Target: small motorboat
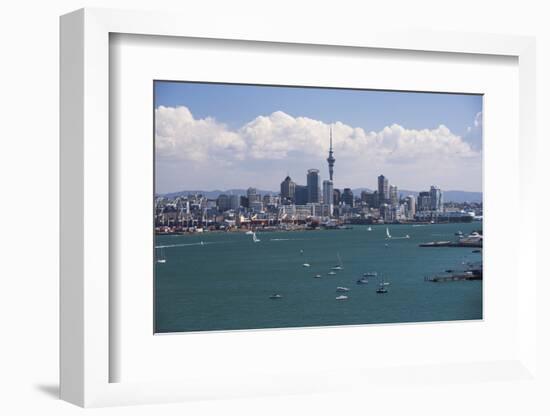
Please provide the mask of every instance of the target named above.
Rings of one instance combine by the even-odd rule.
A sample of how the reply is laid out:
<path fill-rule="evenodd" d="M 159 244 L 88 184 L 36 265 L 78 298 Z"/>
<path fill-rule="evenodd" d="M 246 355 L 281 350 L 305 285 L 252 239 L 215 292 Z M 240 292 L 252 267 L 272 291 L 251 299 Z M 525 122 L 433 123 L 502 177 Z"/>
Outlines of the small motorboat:
<path fill-rule="evenodd" d="M 356 281 L 357 284 L 368 284 L 369 282 L 368 278 L 364 277 L 361 278 Z"/>
<path fill-rule="evenodd" d="M 282 295 L 278 294 L 274 294 L 269 297 L 271 299 L 281 299 L 282 297 Z"/>
<path fill-rule="evenodd" d="M 349 297 L 345 295 L 342 295 L 338 296 L 334 299 L 339 300 L 347 300 L 348 298 Z"/>
<path fill-rule="evenodd" d="M 330 271 L 329 270 L 328 275 L 336 275 L 336 272 L 332 271 Z"/>
<path fill-rule="evenodd" d="M 377 277 L 378 275 L 378 273 L 376 272 L 367 272 L 363 274 L 363 277 L 367 277 L 365 278 L 372 277 Z"/>
<path fill-rule="evenodd" d="M 349 290 L 349 288 L 345 287 L 337 287 L 336 290 L 338 292 L 348 292 Z"/>
<path fill-rule="evenodd" d="M 308 263 L 305 263 L 301 266 L 306 267 L 310 267 L 312 266 Z"/>
<path fill-rule="evenodd" d="M 315 277 L 313 278 L 319 278 L 323 277 L 319 274 L 317 274 L 313 276 Z"/>
<path fill-rule="evenodd" d="M 380 294 L 384 294 L 388 292 L 387 288 L 385 286 L 381 285 L 376 289 L 376 293 Z"/>

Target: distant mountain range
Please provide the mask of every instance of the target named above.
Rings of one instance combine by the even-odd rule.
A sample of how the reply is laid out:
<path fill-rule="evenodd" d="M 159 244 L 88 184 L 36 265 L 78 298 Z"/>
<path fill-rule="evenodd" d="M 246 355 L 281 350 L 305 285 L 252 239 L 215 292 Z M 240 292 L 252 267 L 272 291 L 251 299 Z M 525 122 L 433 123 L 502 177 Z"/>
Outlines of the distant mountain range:
<path fill-rule="evenodd" d="M 180 196 L 185 196 L 191 194 L 201 194 L 210 199 L 215 199 L 221 194 L 225 194 L 246 195 L 246 189 L 230 189 L 226 190 L 214 190 L 210 191 L 196 190 L 187 190 L 157 195 L 169 198 L 174 198 Z M 443 191 L 444 202 L 455 202 L 459 203 L 466 202 L 482 202 L 483 196 L 482 192 L 474 192 L 454 190 Z M 403 196 L 413 195 L 417 196 L 420 191 L 398 190 L 399 194 Z M 372 192 L 372 190 L 368 188 L 352 188 L 354 195 L 359 195 L 363 191 Z M 271 195 L 276 195 L 280 192 L 274 191 L 262 190 L 258 189 L 257 192 L 262 195 L 270 194 Z"/>

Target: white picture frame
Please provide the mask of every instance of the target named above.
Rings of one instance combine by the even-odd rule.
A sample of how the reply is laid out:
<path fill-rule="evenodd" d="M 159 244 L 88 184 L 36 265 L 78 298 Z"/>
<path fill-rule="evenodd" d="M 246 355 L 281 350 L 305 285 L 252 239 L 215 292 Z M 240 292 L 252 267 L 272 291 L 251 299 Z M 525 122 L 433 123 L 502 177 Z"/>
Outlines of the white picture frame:
<path fill-rule="evenodd" d="M 256 27 L 240 25 L 238 34 L 230 23 L 210 27 L 200 20 L 172 14 L 94 9 L 82 9 L 61 18 L 61 307 L 61 390 L 61 398 L 82 407 L 178 401 L 200 398 L 230 397 L 339 390 L 358 383 L 386 383 L 393 377 L 403 377 L 399 370 L 386 368 L 370 369 L 367 374 L 358 370 L 329 371 L 320 379 L 316 373 L 297 378 L 295 374 L 280 374 L 261 380 L 235 380 L 234 374 L 221 374 L 215 379 L 196 375 L 179 381 L 112 382 L 111 364 L 119 358 L 111 347 L 112 330 L 110 312 L 114 309 L 112 292 L 116 291 L 109 279 L 112 265 L 109 258 L 110 229 L 115 219 L 111 217 L 110 172 L 117 170 L 109 156 L 110 114 L 109 34 L 121 34 L 233 40 L 239 41 L 363 48 L 391 50 L 426 51 L 443 54 L 499 55 L 517 58 L 519 70 L 519 163 L 520 171 L 518 196 L 524 202 L 519 208 L 524 211 L 536 194 L 531 180 L 535 167 L 535 42 L 533 38 L 516 36 L 454 33 L 403 33 L 372 30 L 327 35 L 321 30 L 280 29 L 277 24 Z M 536 215 L 520 215 L 521 235 L 517 243 L 518 261 L 525 287 L 517 290 L 518 347 L 517 355 L 506 360 L 470 363 L 457 366 L 452 362 L 423 366 L 421 361 L 415 371 L 421 380 L 432 380 L 443 373 L 466 382 L 479 382 L 474 373 L 482 371 L 502 375 L 507 380 L 525 380 L 536 376 L 536 306 L 535 297 L 537 273 L 535 265 Z"/>

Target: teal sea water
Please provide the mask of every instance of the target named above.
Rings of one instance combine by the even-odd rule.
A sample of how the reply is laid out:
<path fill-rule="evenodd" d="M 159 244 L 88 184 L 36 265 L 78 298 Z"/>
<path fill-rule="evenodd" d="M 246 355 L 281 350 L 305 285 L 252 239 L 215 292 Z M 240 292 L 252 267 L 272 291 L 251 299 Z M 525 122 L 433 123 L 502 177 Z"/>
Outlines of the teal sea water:
<path fill-rule="evenodd" d="M 355 226 L 350 230 L 333 230 L 256 233 L 261 242 L 253 243 L 252 236 L 241 233 L 225 233 L 213 232 L 194 235 L 165 235 L 156 237 L 156 247 L 163 247 L 166 263 L 155 263 L 155 314 L 156 332 L 174 332 L 389 323 L 482 319 L 482 281 L 466 281 L 439 283 L 425 282 L 424 277 L 463 267 L 461 262 L 479 262 L 482 256 L 468 248 L 422 248 L 417 245 L 422 242 L 455 239 L 454 233 L 459 230 L 466 234 L 481 227 L 481 223 L 466 224 L 443 224 L 419 226 L 405 225 L 389 225 L 393 238 L 410 234 L 410 239 L 385 240 L 386 226 L 374 225 L 369 233 L 366 226 Z M 377 280 L 371 278 L 368 285 L 357 285 L 356 280 L 368 271 L 376 271 L 391 283 L 386 294 L 376 294 Z M 348 300 L 336 301 L 338 286 L 349 287 Z M 338 252 L 345 268 L 332 276 L 327 274 L 338 261 Z M 275 300 L 268 298 L 278 292 L 284 298 Z M 310 268 L 302 267 L 303 263 L 311 264 Z M 323 275 L 320 279 L 312 278 L 317 274 Z"/>

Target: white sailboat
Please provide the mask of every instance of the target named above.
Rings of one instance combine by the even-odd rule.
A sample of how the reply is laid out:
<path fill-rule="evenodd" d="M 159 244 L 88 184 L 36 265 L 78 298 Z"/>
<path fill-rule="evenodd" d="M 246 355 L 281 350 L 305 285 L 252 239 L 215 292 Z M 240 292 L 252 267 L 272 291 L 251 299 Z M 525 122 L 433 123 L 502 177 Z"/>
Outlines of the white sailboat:
<path fill-rule="evenodd" d="M 252 235 L 253 239 L 253 242 L 256 243 L 260 242 L 261 241 L 256 235 L 254 231 Z"/>
<path fill-rule="evenodd" d="M 382 277 L 380 280 L 378 288 L 376 289 L 376 293 L 380 294 L 384 294 L 388 292 L 387 287 L 388 286 L 391 284 L 388 282 Z"/>
<path fill-rule="evenodd" d="M 385 238 L 390 239 L 393 237 L 391 235 L 388 227 L 386 227 L 386 235 L 387 237 Z"/>
<path fill-rule="evenodd" d="M 160 247 L 160 253 L 157 257 L 157 263 L 163 264 L 166 263 L 166 258 L 164 252 L 164 247 Z"/>
<path fill-rule="evenodd" d="M 339 264 L 333 267 L 332 266 L 332 270 L 343 270 L 343 264 L 340 256 L 339 253 L 337 253 L 338 263 Z"/>
<path fill-rule="evenodd" d="M 370 225 L 367 229 L 367 231 L 372 231 L 372 227 Z"/>

